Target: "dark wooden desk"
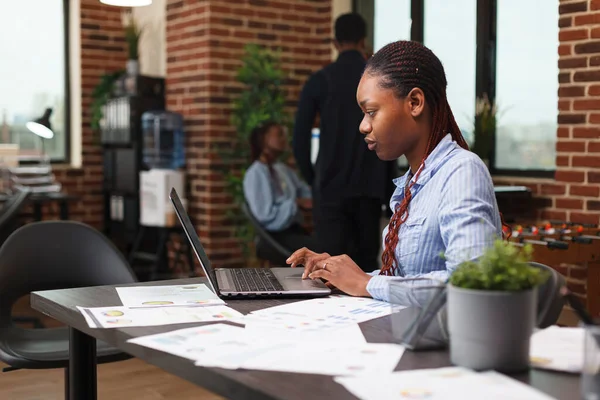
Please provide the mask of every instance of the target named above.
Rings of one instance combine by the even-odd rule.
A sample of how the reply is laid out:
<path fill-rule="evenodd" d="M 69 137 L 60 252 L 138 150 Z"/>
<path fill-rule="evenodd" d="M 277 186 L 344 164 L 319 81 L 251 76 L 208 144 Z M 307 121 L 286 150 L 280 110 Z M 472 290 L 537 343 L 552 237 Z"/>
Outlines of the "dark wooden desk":
<path fill-rule="evenodd" d="M 233 399 L 356 399 L 345 388 L 334 382 L 331 376 L 286 373 L 250 370 L 232 370 L 196 367 L 192 361 L 166 353 L 125 342 L 131 338 L 194 326 L 190 324 L 132 328 L 90 329 L 76 306 L 96 307 L 122 305 L 113 285 L 96 287 L 36 292 L 31 294 L 31 305 L 35 309 L 70 326 L 71 332 L 70 389 L 71 400 L 96 399 L 95 339 L 101 340 L 134 356 L 225 397 Z M 579 376 L 541 371 L 532 369 L 529 373 L 513 376 L 561 400 L 579 399 Z M 411 352 L 406 350 L 396 370 L 406 370 L 450 366 L 448 351 Z M 389 316 L 360 324 L 368 342 L 394 342 Z M 229 306 L 243 313 L 296 300 L 240 300 L 227 302 Z M 182 284 L 204 282 L 204 278 L 186 279 L 140 283 L 136 285 Z"/>

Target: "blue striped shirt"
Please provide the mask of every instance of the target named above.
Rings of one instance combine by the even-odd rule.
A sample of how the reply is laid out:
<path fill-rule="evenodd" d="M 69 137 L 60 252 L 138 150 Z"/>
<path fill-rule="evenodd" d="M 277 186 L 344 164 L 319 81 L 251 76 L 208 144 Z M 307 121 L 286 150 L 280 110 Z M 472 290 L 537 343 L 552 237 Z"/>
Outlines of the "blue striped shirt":
<path fill-rule="evenodd" d="M 411 190 L 412 198 L 408 209 L 409 215 L 406 221 L 400 226 L 399 241 L 395 251 L 397 270 L 396 277 L 379 276 L 379 270 L 373 272 L 367 288 L 373 298 L 390 302 L 390 290 L 395 303 L 406 305 L 423 305 L 431 293 L 417 287 L 445 282 L 462 261 L 478 258 L 493 241 L 502 236 L 502 226 L 491 177 L 486 166 L 477 155 L 460 147 L 448 133 L 425 160 L 425 166 Z M 394 180 L 396 188 L 390 202 L 392 209 L 403 199 L 407 179 L 415 180 L 410 171 L 403 176 Z M 383 231 L 384 245 L 388 227 Z"/>

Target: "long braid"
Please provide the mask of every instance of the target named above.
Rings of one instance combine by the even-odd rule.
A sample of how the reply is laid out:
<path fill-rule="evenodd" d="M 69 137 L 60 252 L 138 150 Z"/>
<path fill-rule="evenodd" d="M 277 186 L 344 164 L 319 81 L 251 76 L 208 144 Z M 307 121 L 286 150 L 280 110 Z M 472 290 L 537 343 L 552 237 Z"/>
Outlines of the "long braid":
<path fill-rule="evenodd" d="M 395 252 L 399 239 L 399 229 L 408 217 L 408 211 L 412 196 L 411 189 L 418 179 L 421 172 L 425 167 L 425 160 L 447 133 L 451 134 L 452 139 L 461 147 L 468 150 L 468 145 L 457 124 L 447 100 L 446 93 L 447 82 L 444 70 L 440 61 L 431 50 L 416 41 L 398 41 L 387 45 L 369 59 L 365 72 L 367 74 L 380 77 L 380 87 L 393 90 L 398 98 L 405 98 L 413 88 L 417 87 L 423 90 L 426 100 L 432 111 L 432 130 L 430 134 L 425 153 L 419 167 L 414 176 L 405 188 L 404 198 L 397 206 L 390 221 L 385 239 L 385 248 L 382 255 L 382 268 L 379 275 L 395 275 L 399 272 L 395 256 Z"/>

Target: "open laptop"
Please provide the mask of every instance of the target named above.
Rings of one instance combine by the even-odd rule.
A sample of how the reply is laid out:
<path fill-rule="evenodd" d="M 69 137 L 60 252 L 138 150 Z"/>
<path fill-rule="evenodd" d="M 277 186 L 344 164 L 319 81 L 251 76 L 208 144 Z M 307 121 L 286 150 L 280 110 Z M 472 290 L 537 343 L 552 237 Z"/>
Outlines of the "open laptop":
<path fill-rule="evenodd" d="M 316 297 L 329 295 L 332 291 L 320 280 L 302 279 L 303 268 L 221 268 L 213 269 L 188 215 L 183 206 L 176 191 L 173 187 L 169 196 L 179 219 L 213 291 L 221 297 L 241 297 L 245 298 L 258 297 Z"/>

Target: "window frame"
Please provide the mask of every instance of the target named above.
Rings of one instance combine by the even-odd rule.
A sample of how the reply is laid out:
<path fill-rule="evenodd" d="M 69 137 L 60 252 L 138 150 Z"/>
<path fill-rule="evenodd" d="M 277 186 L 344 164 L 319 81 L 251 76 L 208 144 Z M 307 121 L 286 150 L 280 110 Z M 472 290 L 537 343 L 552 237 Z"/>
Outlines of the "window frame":
<path fill-rule="evenodd" d="M 495 102 L 496 90 L 496 54 L 497 32 L 497 8 L 498 0 L 477 0 L 476 43 L 476 88 L 475 92 L 477 99 L 487 93 L 489 100 Z M 556 166 L 553 170 L 530 169 L 502 169 L 495 166 L 496 133 L 494 130 L 491 152 L 489 156 L 489 169 L 491 174 L 495 176 L 529 177 L 542 178 L 555 178 Z M 424 17 L 426 0 L 410 0 L 410 6 L 412 23 L 411 28 L 411 40 L 423 43 L 425 22 Z M 357 12 L 366 9 L 374 9 L 374 0 L 353 0 L 353 10 Z M 373 36 L 374 14 L 370 12 L 371 19 L 368 23 L 368 38 L 372 41 Z M 362 3 L 360 8 L 358 2 Z"/>

